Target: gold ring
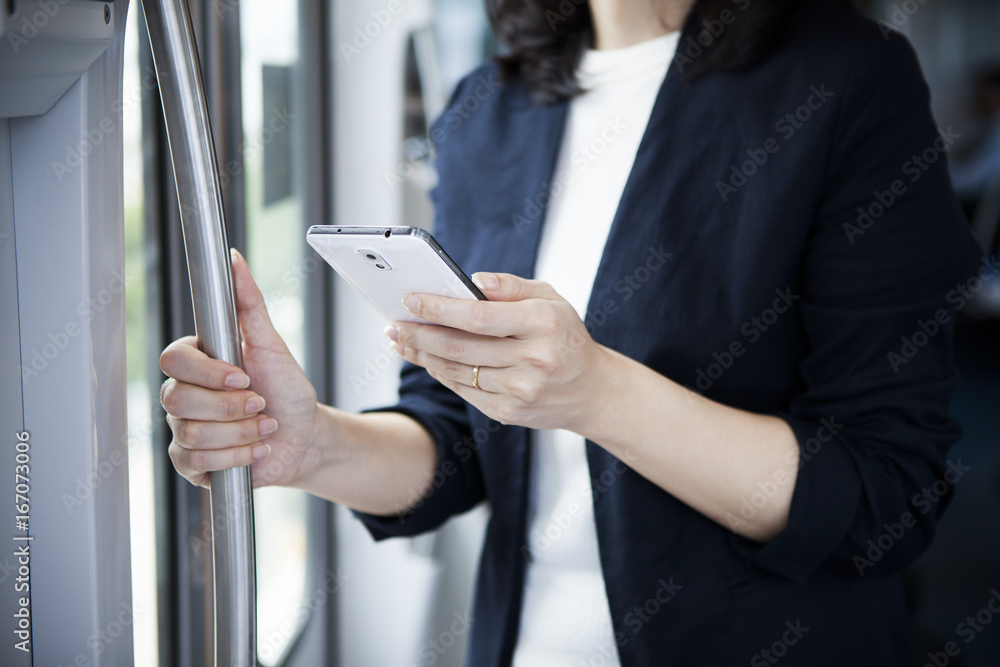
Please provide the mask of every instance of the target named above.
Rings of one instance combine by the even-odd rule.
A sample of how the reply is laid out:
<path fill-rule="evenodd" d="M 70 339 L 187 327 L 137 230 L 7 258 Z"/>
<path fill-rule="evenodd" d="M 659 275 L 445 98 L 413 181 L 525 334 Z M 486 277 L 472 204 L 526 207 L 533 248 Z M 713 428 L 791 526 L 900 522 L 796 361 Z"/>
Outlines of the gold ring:
<path fill-rule="evenodd" d="M 480 389 L 478 382 L 478 377 L 480 369 L 479 366 L 474 366 L 473 369 L 472 382 L 472 386 L 476 389 Z"/>

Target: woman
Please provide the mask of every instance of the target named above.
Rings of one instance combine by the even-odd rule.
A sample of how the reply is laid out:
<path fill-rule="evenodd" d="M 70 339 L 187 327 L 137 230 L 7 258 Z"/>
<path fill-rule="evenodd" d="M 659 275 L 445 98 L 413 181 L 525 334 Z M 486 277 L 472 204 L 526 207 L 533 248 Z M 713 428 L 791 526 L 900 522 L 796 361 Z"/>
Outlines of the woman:
<path fill-rule="evenodd" d="M 385 331 L 405 360 L 398 406 L 357 416 L 323 405 L 273 329 L 244 260 L 233 257 L 238 309 L 245 340 L 246 373 L 202 355 L 188 337 L 163 352 L 164 402 L 175 437 L 169 452 L 180 474 L 206 485 L 208 471 L 252 463 L 255 486 L 281 483 L 353 507 L 376 538 L 420 533 L 485 500 L 493 507 L 479 572 L 468 665 L 678 665 L 905 665 L 912 653 L 897 573 L 925 549 L 950 494 L 947 452 L 960 433 L 945 409 L 956 380 L 951 360 L 952 290 L 977 273 L 978 254 L 969 239 L 945 171 L 948 134 L 938 135 L 915 57 L 904 39 L 831 2 L 494 0 L 487 8 L 509 55 L 465 78 L 430 134 L 437 147 L 436 236 L 459 264 L 470 271 L 491 302 L 462 302 L 425 294 L 407 297 L 408 309 L 438 326 L 399 323 Z"/>

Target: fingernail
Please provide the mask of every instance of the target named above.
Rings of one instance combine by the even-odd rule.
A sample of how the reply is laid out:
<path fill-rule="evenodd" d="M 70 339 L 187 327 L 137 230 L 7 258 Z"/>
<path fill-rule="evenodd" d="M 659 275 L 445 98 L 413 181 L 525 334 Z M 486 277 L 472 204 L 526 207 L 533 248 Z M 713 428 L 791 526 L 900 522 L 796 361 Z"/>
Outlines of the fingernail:
<path fill-rule="evenodd" d="M 401 357 L 405 357 L 405 348 L 396 342 L 390 343 L 390 347 L 395 353 Z"/>
<path fill-rule="evenodd" d="M 383 333 L 391 340 L 397 343 L 399 342 L 399 329 L 391 324 L 384 329 Z"/>
<path fill-rule="evenodd" d="M 266 436 L 275 432 L 278 426 L 276 420 L 272 418 L 263 419 L 259 424 L 259 432 L 261 436 Z"/>
<path fill-rule="evenodd" d="M 489 273 L 481 273 L 476 273 L 471 276 L 473 282 L 482 290 L 495 290 L 499 288 L 498 280 L 495 274 Z"/>
<path fill-rule="evenodd" d="M 252 452 L 254 460 L 260 460 L 267 456 L 271 453 L 271 449 L 270 445 L 266 444 L 260 444 L 254 446 Z"/>
<path fill-rule="evenodd" d="M 403 304 L 412 314 L 418 315 L 420 310 L 420 304 L 421 306 L 420 298 L 412 294 L 407 296 L 403 300 Z"/>
<path fill-rule="evenodd" d="M 239 372 L 233 372 L 226 376 L 224 383 L 227 387 L 240 389 L 249 387 L 250 379 L 246 374 Z"/>
<path fill-rule="evenodd" d="M 260 411 L 265 407 L 265 402 L 263 398 L 258 396 L 253 396 L 246 401 L 246 414 L 252 414 Z"/>

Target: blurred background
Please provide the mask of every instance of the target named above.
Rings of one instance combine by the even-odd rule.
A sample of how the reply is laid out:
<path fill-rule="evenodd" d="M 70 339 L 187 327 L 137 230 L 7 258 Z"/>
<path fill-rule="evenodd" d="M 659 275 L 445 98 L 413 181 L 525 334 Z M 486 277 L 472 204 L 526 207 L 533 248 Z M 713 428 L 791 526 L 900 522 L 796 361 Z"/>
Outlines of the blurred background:
<path fill-rule="evenodd" d="M 939 525 L 935 543 L 907 573 L 920 666 L 929 662 L 928 652 L 938 653 L 948 640 L 958 641 L 962 652 L 948 664 L 980 667 L 1000 664 L 1000 626 L 983 625 L 966 644 L 967 636 L 956 635 L 956 628 L 970 617 L 975 619 L 1000 584 L 1000 358 L 1000 284 L 987 284 L 958 322 L 955 351 L 961 379 L 951 409 L 963 426 L 964 436 L 949 454 L 951 461 L 960 460 L 971 469 L 956 485 L 956 498 Z M 986 256 L 995 258 L 1000 246 L 1000 2 L 985 0 L 962 0 L 955 2 L 874 2 L 870 15 L 906 35 L 916 50 L 931 92 L 933 113 L 940 127 L 961 135 L 948 155 L 953 183 Z M 989 618 L 983 613 L 977 625 Z"/>
<path fill-rule="evenodd" d="M 223 174 L 230 242 L 245 251 L 279 330 L 326 400 L 353 411 L 394 401 L 398 362 L 381 340 L 379 318 L 326 268 L 303 242 L 309 224 L 431 225 L 426 193 L 435 182 L 425 127 L 442 109 L 454 82 L 495 50 L 480 0 L 288 0 L 193 0 L 193 8 Z M 168 438 L 157 399 L 161 381 L 157 357 L 167 341 L 193 331 L 183 253 L 161 113 L 139 2 L 129 8 L 122 106 L 125 120 L 126 307 L 133 593 L 136 607 L 147 611 L 135 619 L 135 665 L 208 665 L 212 649 L 200 629 L 210 617 L 211 562 L 204 494 L 175 475 L 165 454 Z M 468 611 L 486 508 L 454 520 L 435 534 L 376 545 L 347 512 L 293 490 L 265 489 L 255 492 L 258 588 L 258 652 L 262 665 L 455 666 L 463 664 L 466 635 L 452 623 Z M 1000 301 L 993 284 L 963 314 L 955 347 L 962 378 L 952 406 L 966 433 L 950 457 L 969 466 L 931 550 L 906 574 L 918 642 L 916 666 L 957 636 L 956 626 L 983 610 L 1000 583 Z M 1000 2 L 988 0 L 899 0 L 869 4 L 868 14 L 909 37 L 922 62 L 938 124 L 961 135 L 949 155 L 956 187 L 986 255 L 997 253 L 1000 222 Z M 949 664 L 986 667 L 1000 665 L 1000 616 L 975 636 Z"/>

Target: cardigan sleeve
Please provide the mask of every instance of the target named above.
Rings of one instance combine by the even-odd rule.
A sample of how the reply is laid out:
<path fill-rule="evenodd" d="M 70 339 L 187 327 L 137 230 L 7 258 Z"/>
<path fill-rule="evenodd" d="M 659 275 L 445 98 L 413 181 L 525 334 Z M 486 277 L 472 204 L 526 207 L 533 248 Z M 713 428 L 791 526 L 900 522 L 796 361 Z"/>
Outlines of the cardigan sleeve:
<path fill-rule="evenodd" d="M 416 500 L 408 511 L 393 516 L 381 516 L 353 511 L 376 540 L 399 536 L 411 536 L 437 528 L 452 516 L 469 510 L 485 498 L 485 489 L 476 446 L 471 434 L 465 401 L 434 379 L 422 368 L 407 362 L 402 366 L 398 405 L 377 410 L 398 412 L 409 416 L 424 427 L 437 445 L 438 460 L 430 490 Z M 438 189 L 430 193 L 435 205 L 434 237 L 447 249 L 450 237 L 449 225 L 437 201 Z M 450 110 L 474 79 L 474 73 L 459 82 L 446 108 Z M 445 125 L 447 111 L 432 124 L 431 137 L 447 136 Z M 437 141 L 439 152 L 454 143 Z"/>
<path fill-rule="evenodd" d="M 947 459 L 949 448 L 960 438 L 960 428 L 946 410 L 957 380 L 952 357 L 953 320 L 977 286 L 995 275 L 995 266 L 981 257 L 953 194 L 946 167 L 946 152 L 954 138 L 950 128 L 936 129 L 929 107 L 929 95 L 913 51 L 904 38 L 893 32 L 863 49 L 841 104 L 835 132 L 826 159 L 826 190 L 816 214 L 802 260 L 800 322 L 808 348 L 798 367 L 802 390 L 779 415 L 789 423 L 800 445 L 799 468 L 786 529 L 765 546 L 732 535 L 733 546 L 762 569 L 803 583 L 820 566 L 840 569 L 856 576 L 891 575 L 909 564 L 930 544 L 935 525 L 966 469 L 959 459 Z"/>

